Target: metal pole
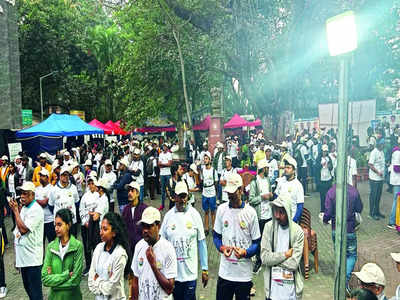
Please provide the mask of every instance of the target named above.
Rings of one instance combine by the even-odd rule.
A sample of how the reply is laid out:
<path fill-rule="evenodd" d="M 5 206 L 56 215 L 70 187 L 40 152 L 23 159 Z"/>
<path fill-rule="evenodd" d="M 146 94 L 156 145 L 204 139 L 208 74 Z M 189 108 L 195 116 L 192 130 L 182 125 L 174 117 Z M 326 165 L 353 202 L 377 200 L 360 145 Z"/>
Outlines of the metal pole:
<path fill-rule="evenodd" d="M 335 281 L 335 300 L 345 300 L 346 282 L 346 257 L 347 235 L 347 174 L 346 170 L 347 158 L 347 148 L 346 144 L 347 140 L 348 112 L 348 61 L 346 56 L 342 56 L 340 60 L 339 96 L 338 101 L 338 147 L 337 152 L 338 154 L 336 176 L 336 221 L 335 244 L 335 272 L 336 276 Z"/>
<path fill-rule="evenodd" d="M 42 81 L 43 77 L 40 77 L 40 95 L 41 111 L 41 121 L 43 121 L 43 102 L 42 87 Z"/>

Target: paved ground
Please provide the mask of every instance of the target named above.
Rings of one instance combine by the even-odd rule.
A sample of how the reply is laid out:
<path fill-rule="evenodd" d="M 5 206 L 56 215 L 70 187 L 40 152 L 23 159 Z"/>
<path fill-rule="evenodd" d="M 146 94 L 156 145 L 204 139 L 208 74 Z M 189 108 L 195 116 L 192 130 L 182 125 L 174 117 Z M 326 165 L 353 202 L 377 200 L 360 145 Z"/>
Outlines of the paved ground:
<path fill-rule="evenodd" d="M 399 276 L 390 257 L 390 252 L 400 251 L 400 236 L 392 230 L 386 228 L 387 220 L 374 221 L 367 218 L 368 210 L 368 187 L 367 183 L 361 183 L 359 188 L 364 205 L 363 218 L 363 223 L 358 233 L 359 248 L 358 246 L 359 259 L 355 268 L 359 269 L 361 265 L 368 261 L 376 262 L 382 267 L 386 275 L 387 285 L 386 290 L 386 295 L 392 296 L 399 281 Z M 312 227 L 317 233 L 318 237 L 319 257 L 320 267 L 318 275 L 311 269 L 310 279 L 305 281 L 304 296 L 304 300 L 314 299 L 323 300 L 333 299 L 334 267 L 334 257 L 330 226 L 321 224 L 318 218 L 319 208 L 319 194 L 313 192 L 310 197 L 306 199 L 305 206 L 312 212 Z M 6 281 L 9 292 L 7 298 L 15 300 L 23 299 L 27 299 L 22 283 L 21 277 L 14 267 L 14 252 L 12 247 L 6 249 L 5 257 Z M 209 285 L 205 289 L 200 287 L 201 282 L 198 283 L 198 299 L 215 299 L 216 283 L 219 261 L 219 256 L 213 244 L 211 235 L 207 239 L 209 255 L 210 279 Z M 258 275 L 254 277 L 254 281 L 257 288 L 257 295 L 251 299 L 258 300 L 265 299 L 263 288 L 262 270 Z M 392 202 L 392 196 L 384 190 L 382 198 L 383 213 L 387 215 L 389 214 Z M 81 289 L 85 299 L 94 299 L 94 297 L 88 290 L 86 276 L 81 283 Z M 154 201 L 150 204 L 158 208 L 160 203 L 159 201 Z M 10 220 L 8 218 L 5 225 L 10 228 Z M 199 200 L 195 206 L 199 209 Z M 43 294 L 47 295 L 46 287 Z M 7 236 L 12 237 L 9 231 Z"/>

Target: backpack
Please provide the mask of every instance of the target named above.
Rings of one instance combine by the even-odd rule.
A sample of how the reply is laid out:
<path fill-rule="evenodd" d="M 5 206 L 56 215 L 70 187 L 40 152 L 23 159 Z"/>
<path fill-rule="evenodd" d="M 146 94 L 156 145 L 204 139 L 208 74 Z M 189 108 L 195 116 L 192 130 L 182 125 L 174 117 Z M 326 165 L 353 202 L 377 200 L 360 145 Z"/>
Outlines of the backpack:
<path fill-rule="evenodd" d="M 296 160 L 298 168 L 302 166 L 304 162 L 300 149 L 302 146 L 302 144 L 297 147 L 296 148 L 294 155 L 294 159 Z"/>
<path fill-rule="evenodd" d="M 154 170 L 154 166 L 153 164 L 154 160 L 154 156 L 153 158 L 149 158 L 146 163 L 146 173 L 149 175 L 153 174 Z"/>

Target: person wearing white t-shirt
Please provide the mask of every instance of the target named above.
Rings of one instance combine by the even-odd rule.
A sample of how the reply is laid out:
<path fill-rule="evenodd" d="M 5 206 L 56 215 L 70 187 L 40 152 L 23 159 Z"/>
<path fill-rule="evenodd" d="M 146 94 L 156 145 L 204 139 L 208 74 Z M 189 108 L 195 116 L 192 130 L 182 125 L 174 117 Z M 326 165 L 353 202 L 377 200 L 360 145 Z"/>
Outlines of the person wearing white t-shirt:
<path fill-rule="evenodd" d="M 133 159 L 130 165 L 129 170 L 131 171 L 133 179 L 138 183 L 140 187 L 140 191 L 139 200 L 142 203 L 144 199 L 144 164 L 140 156 L 140 150 L 139 148 L 135 148 L 133 155 Z"/>
<path fill-rule="evenodd" d="M 212 229 L 214 227 L 216 211 L 217 208 L 216 203 L 216 192 L 218 181 L 218 175 L 216 171 L 211 164 L 211 154 L 207 151 L 204 155 L 204 165 L 202 169 L 201 176 L 203 184 L 202 199 L 202 208 L 204 212 L 204 218 L 205 234 L 208 235 L 209 233 L 209 215 L 211 210 Z"/>
<path fill-rule="evenodd" d="M 105 171 L 102 176 L 101 179 L 106 180 L 108 188 L 106 189 L 110 192 L 109 195 L 109 211 L 114 211 L 114 208 L 115 200 L 113 196 L 113 192 L 111 188 L 116 181 L 117 177 L 113 169 L 112 161 L 109 159 L 107 159 L 104 164 L 105 166 Z"/>
<path fill-rule="evenodd" d="M 271 204 L 272 208 L 272 221 L 266 224 L 261 241 L 261 258 L 262 262 L 265 267 L 264 274 L 264 286 L 266 299 L 281 300 L 294 300 L 302 298 L 303 288 L 303 279 L 299 267 L 303 253 L 304 243 L 304 233 L 302 229 L 299 225 L 292 221 L 292 200 L 290 194 L 284 193 L 278 196 Z"/>
<path fill-rule="evenodd" d="M 79 201 L 80 201 L 78 193 L 76 186 L 71 183 L 69 179 L 70 174 L 69 167 L 63 166 L 60 172 L 60 179 L 52 189 L 50 195 L 49 199 L 48 204 L 50 208 L 53 212 L 54 217 L 59 209 L 63 208 L 67 208 L 71 211 L 73 218 L 73 224 L 70 231 L 76 238 L 77 232 L 77 206 L 79 209 Z"/>
<path fill-rule="evenodd" d="M 162 237 L 171 242 L 175 249 L 177 258 L 178 272 L 175 281 L 175 285 L 173 293 L 174 300 L 196 300 L 196 284 L 198 273 L 198 256 L 200 257 L 200 261 L 202 272 L 202 280 L 204 288 L 207 284 L 208 280 L 208 265 L 207 248 L 201 216 L 195 208 L 188 204 L 188 189 L 187 184 L 183 181 L 179 181 L 175 187 L 175 206 L 167 212 L 162 223 L 160 233 Z"/>
<path fill-rule="evenodd" d="M 351 156 L 353 155 L 348 155 L 347 166 L 347 177 L 348 183 L 357 189 L 357 164 L 356 160 Z"/>
<path fill-rule="evenodd" d="M 221 253 L 218 278 L 216 299 L 227 300 L 232 300 L 234 296 L 238 300 L 247 300 L 250 296 L 250 290 L 252 286 L 252 264 L 251 257 L 255 255 L 260 243 L 260 232 L 257 214 L 254 208 L 242 200 L 243 180 L 239 174 L 231 174 L 227 180 L 227 184 L 224 189 L 228 194 L 229 202 L 221 204 L 218 208 L 213 234 L 213 240 L 217 250 Z"/>
<path fill-rule="evenodd" d="M 161 195 L 161 205 L 159 209 L 159 210 L 163 210 L 165 206 L 166 192 L 166 187 L 171 177 L 171 168 L 173 160 L 172 159 L 172 154 L 168 151 L 168 147 L 164 142 L 162 150 L 163 148 L 163 150 L 159 155 L 158 162 L 158 166 L 160 169 L 160 173 Z"/>
<path fill-rule="evenodd" d="M 50 176 L 48 170 L 43 167 L 39 172 L 39 180 L 40 184 L 35 190 L 35 198 L 38 204 L 43 208 L 44 216 L 44 235 L 47 239 L 49 244 L 55 239 L 56 235 L 54 225 L 54 218 L 53 214 L 50 210 L 48 203 L 52 187 L 49 183 L 49 178 Z"/>
<path fill-rule="evenodd" d="M 271 185 L 275 185 L 274 184 L 279 175 L 278 163 L 277 162 L 272 156 L 272 151 L 271 147 L 266 147 L 265 149 L 266 161 L 267 161 L 269 166 L 268 171 L 269 172 L 268 175 Z"/>
<path fill-rule="evenodd" d="M 161 215 L 159 210 L 152 207 L 148 207 L 143 211 L 142 218 L 139 222 L 142 226 L 142 233 L 143 239 L 138 242 L 135 248 L 134 256 L 131 267 L 134 275 L 130 288 L 133 300 L 163 300 L 168 298 L 172 293 L 174 289 L 175 279 L 177 276 L 177 259 L 175 250 L 172 244 L 159 234 L 160 230 Z"/>
<path fill-rule="evenodd" d="M 232 159 L 230 156 L 226 156 L 225 159 L 225 167 L 222 172 L 220 180 L 220 184 L 222 187 L 222 188 L 226 186 L 227 180 L 227 179 L 230 174 L 237 173 L 237 169 L 232 166 Z M 222 192 L 222 202 L 227 202 L 229 201 L 227 192 L 223 191 Z"/>
<path fill-rule="evenodd" d="M 41 275 L 41 268 L 43 261 L 43 242 L 44 220 L 44 213 L 42 207 L 35 201 L 35 186 L 32 181 L 27 181 L 19 188 L 21 191 L 21 200 L 22 208 L 19 212 L 19 205 L 14 199 L 9 202 L 10 207 L 15 215 L 16 226 L 13 232 L 15 237 L 15 250 L 16 268 L 19 268 L 22 276 L 24 287 L 30 299 L 38 300 L 43 299 Z"/>
<path fill-rule="evenodd" d="M 385 165 L 385 158 L 383 150 L 384 146 L 384 138 L 378 140 L 375 147 L 372 151 L 368 162 L 369 170 L 370 196 L 369 194 L 370 212 L 369 217 L 375 220 L 380 220 L 378 219 L 386 217 L 382 214 L 381 214 L 379 209 L 382 191 L 383 185 Z"/>
<path fill-rule="evenodd" d="M 317 183 L 317 188 L 320 194 L 320 218 L 322 217 L 325 211 L 325 201 L 326 195 L 328 191 L 332 186 L 332 182 L 333 176 L 332 178 L 333 163 L 329 155 L 329 149 L 328 145 L 324 144 L 321 148 L 323 154 L 316 159 L 316 169 L 317 177 L 316 185 Z"/>
<path fill-rule="evenodd" d="M 303 187 L 299 180 L 296 177 L 296 173 L 297 163 L 295 159 L 290 156 L 289 155 L 285 161 L 285 172 L 283 177 L 281 177 L 278 181 L 277 187 L 275 191 L 276 195 L 287 193 L 291 196 L 292 202 L 291 208 L 292 210 L 293 221 L 297 223 L 299 222 L 302 214 L 304 203 L 304 192 Z"/>
<path fill-rule="evenodd" d="M 391 212 L 389 218 L 389 220 L 388 227 L 392 229 L 396 229 L 396 221 L 397 199 L 397 195 L 400 191 L 400 149 L 399 145 L 400 143 L 400 136 L 397 141 L 397 145 L 393 148 L 392 152 L 390 170 L 391 168 L 390 177 L 390 183 L 393 187 L 393 202 Z"/>
<path fill-rule="evenodd" d="M 189 170 L 182 176 L 182 179 L 187 183 L 190 194 L 191 192 L 188 202 L 190 204 L 193 206 L 195 202 L 195 197 L 194 193 L 199 191 L 199 189 L 196 183 L 195 173 L 197 176 L 199 173 L 197 169 L 197 167 L 193 162 L 190 166 Z"/>
<path fill-rule="evenodd" d="M 297 166 L 297 172 L 298 178 L 301 183 L 303 187 L 304 192 L 308 191 L 307 190 L 307 169 L 308 165 L 307 165 L 309 154 L 309 152 L 307 146 L 305 145 L 306 141 L 307 141 L 305 137 L 301 137 L 300 139 L 300 143 L 297 147 L 296 151 L 300 152 L 301 159 L 302 161 L 302 165 Z"/>

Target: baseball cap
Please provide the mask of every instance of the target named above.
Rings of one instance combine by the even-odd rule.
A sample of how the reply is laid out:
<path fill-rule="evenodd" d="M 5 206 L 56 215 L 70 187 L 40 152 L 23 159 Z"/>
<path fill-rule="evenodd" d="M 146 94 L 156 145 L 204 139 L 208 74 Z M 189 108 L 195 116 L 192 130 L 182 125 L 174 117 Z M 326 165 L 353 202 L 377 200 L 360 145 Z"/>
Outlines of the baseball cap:
<path fill-rule="evenodd" d="M 149 206 L 143 211 L 141 220 L 137 223 L 139 225 L 143 223 L 150 225 L 155 223 L 156 221 L 160 222 L 161 220 L 161 215 L 159 210 L 153 207 Z"/>
<path fill-rule="evenodd" d="M 133 189 L 133 188 L 137 190 L 138 192 L 140 191 L 140 187 L 138 183 L 135 181 L 131 181 L 129 184 L 125 185 L 125 188 L 128 190 Z"/>
<path fill-rule="evenodd" d="M 322 151 L 329 151 L 329 149 L 328 145 L 324 144 L 323 146 L 322 144 Z"/>
<path fill-rule="evenodd" d="M 289 193 L 281 193 L 274 201 L 270 202 L 270 204 L 279 207 L 285 207 L 285 202 L 288 203 L 290 203 L 291 199 L 291 197 Z"/>
<path fill-rule="evenodd" d="M 35 192 L 35 187 L 34 183 L 30 181 L 25 181 L 27 182 L 24 182 L 22 186 L 16 188 L 19 190 L 26 191 L 30 191 Z"/>
<path fill-rule="evenodd" d="M 96 186 L 101 187 L 105 188 L 103 189 L 108 189 L 109 187 L 108 181 L 104 178 L 100 178 L 102 179 L 98 180 Z"/>
<path fill-rule="evenodd" d="M 272 147 L 270 146 L 265 146 L 264 149 L 264 151 L 272 151 Z"/>
<path fill-rule="evenodd" d="M 219 148 L 224 148 L 224 145 L 220 142 L 219 141 L 216 143 L 216 147 Z"/>
<path fill-rule="evenodd" d="M 180 181 L 176 184 L 175 189 L 175 194 L 177 195 L 184 194 L 188 194 L 188 190 L 187 185 L 184 181 Z"/>
<path fill-rule="evenodd" d="M 197 168 L 196 164 L 192 163 L 190 166 L 190 169 L 196 174 L 198 174 Z"/>
<path fill-rule="evenodd" d="M 286 163 L 292 165 L 296 170 L 297 168 L 297 163 L 295 159 L 293 157 L 289 156 L 285 159 L 285 165 Z"/>
<path fill-rule="evenodd" d="M 61 168 L 60 173 L 60 175 L 66 172 L 70 173 L 70 167 L 65 165 L 64 164 Z"/>
<path fill-rule="evenodd" d="M 47 169 L 46 168 L 42 168 L 39 172 L 40 175 L 47 176 L 49 177 L 49 173 Z"/>
<path fill-rule="evenodd" d="M 288 146 L 287 142 L 283 141 L 280 146 L 282 148 L 288 148 Z"/>
<path fill-rule="evenodd" d="M 239 174 L 235 173 L 231 174 L 230 174 L 227 179 L 227 183 L 225 187 L 224 186 L 224 191 L 228 193 L 234 193 L 239 188 L 243 185 L 243 181 L 241 176 Z"/>
<path fill-rule="evenodd" d="M 105 160 L 105 165 L 112 165 L 112 163 L 110 159 L 106 159 L 108 160 Z"/>
<path fill-rule="evenodd" d="M 125 165 L 127 168 L 129 165 L 129 163 L 127 159 L 126 158 L 122 158 L 119 162 L 121 164 Z"/>
<path fill-rule="evenodd" d="M 257 169 L 261 169 L 267 167 L 269 167 L 269 165 L 266 159 L 260 159 L 262 160 L 258 161 L 257 165 Z"/>
<path fill-rule="evenodd" d="M 65 151 L 63 155 L 66 156 L 70 156 L 70 152 L 69 151 Z"/>
<path fill-rule="evenodd" d="M 353 272 L 354 276 L 355 274 L 359 280 L 365 283 L 373 283 L 378 284 L 382 286 L 385 286 L 385 278 L 384 274 L 382 270 L 377 264 L 373 263 L 367 263 L 361 268 L 360 272 Z"/>
<path fill-rule="evenodd" d="M 89 166 L 92 166 L 92 161 L 89 159 L 86 160 L 84 165 L 87 166 L 85 165 Z"/>
<path fill-rule="evenodd" d="M 204 154 L 204 156 L 208 156 L 211 160 L 211 155 L 209 151 L 206 151 Z"/>
<path fill-rule="evenodd" d="M 8 157 L 5 155 L 4 154 L 1 158 L 1 160 L 8 160 Z"/>
<path fill-rule="evenodd" d="M 134 154 L 136 155 L 140 155 L 140 149 L 136 148 L 134 150 Z"/>
<path fill-rule="evenodd" d="M 229 160 L 232 161 L 232 157 L 228 155 L 226 157 L 225 155 L 225 160 Z"/>
<path fill-rule="evenodd" d="M 391 253 L 391 256 L 396 263 L 400 263 L 400 253 Z"/>
<path fill-rule="evenodd" d="M 97 172 L 95 171 L 91 171 L 88 178 L 96 178 L 97 176 Z"/>
<path fill-rule="evenodd" d="M 39 158 L 42 158 L 47 159 L 47 155 L 45 153 L 41 153 L 39 156 Z"/>

